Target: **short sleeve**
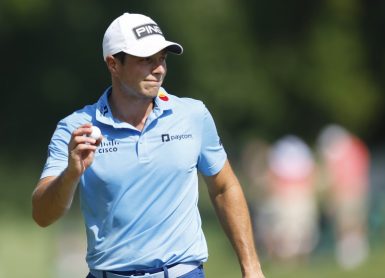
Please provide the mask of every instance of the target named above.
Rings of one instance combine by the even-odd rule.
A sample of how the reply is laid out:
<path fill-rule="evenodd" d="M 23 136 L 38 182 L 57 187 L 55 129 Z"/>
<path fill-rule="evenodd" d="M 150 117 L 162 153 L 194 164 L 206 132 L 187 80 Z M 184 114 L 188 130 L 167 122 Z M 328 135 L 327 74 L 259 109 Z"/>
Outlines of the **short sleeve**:
<path fill-rule="evenodd" d="M 68 142 L 70 141 L 71 133 L 67 126 L 67 125 L 64 121 L 60 121 L 58 124 L 49 144 L 48 148 L 47 159 L 43 170 L 40 178 L 51 176 L 56 176 L 60 175 L 63 170 L 67 167 L 68 163 Z"/>
<path fill-rule="evenodd" d="M 202 134 L 201 149 L 198 161 L 198 169 L 203 175 L 207 176 L 211 176 L 217 174 L 223 167 L 227 158 L 227 155 L 225 151 L 219 136 L 212 116 L 205 106 L 204 108 L 202 126 Z"/>

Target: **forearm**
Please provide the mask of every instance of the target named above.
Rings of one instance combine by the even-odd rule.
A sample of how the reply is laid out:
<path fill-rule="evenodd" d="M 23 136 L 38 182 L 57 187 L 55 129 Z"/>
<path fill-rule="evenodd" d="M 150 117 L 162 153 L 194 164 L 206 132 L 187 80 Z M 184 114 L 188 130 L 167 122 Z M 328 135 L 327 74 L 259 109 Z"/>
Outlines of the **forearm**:
<path fill-rule="evenodd" d="M 251 223 L 250 216 L 245 198 L 240 184 L 237 178 L 233 172 L 228 161 L 227 160 L 223 168 L 217 175 L 210 177 L 206 177 L 206 181 L 208 186 L 210 197 L 215 208 L 216 212 L 223 227 L 234 248 L 239 260 L 242 272 L 244 278 L 264 278 L 255 248 Z"/>
<path fill-rule="evenodd" d="M 102 135 L 97 139 L 85 135 L 90 135 L 92 132 L 92 124 L 86 123 L 72 132 L 71 138 L 68 144 L 68 164 L 66 169 L 57 177 L 47 177 L 40 180 L 33 193 L 32 200 L 32 214 L 34 219 L 39 225 L 44 227 L 49 225 L 62 216 L 70 207 L 80 178 L 84 172 L 92 163 L 94 156 L 94 152 L 102 140 Z"/>
<path fill-rule="evenodd" d="M 46 227 L 54 222 L 67 212 L 71 205 L 79 180 L 79 176 L 70 173 L 69 171 L 65 170 L 62 174 L 56 177 L 48 177 L 41 180 L 34 191 L 32 197 L 32 215 L 36 223 L 43 227 Z"/>

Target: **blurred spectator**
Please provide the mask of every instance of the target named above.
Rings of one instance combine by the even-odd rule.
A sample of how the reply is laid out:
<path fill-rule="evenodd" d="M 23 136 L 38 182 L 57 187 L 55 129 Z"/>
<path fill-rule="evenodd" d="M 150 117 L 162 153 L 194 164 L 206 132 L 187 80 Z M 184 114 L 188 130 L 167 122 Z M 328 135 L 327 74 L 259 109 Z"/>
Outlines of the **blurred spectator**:
<path fill-rule="evenodd" d="M 240 178 L 244 179 L 244 184 L 248 185 L 245 191 L 249 205 L 254 227 L 255 235 L 254 235 L 256 243 L 260 249 L 263 249 L 263 239 L 257 226 L 258 214 L 262 207 L 266 196 L 267 182 L 267 155 L 270 147 L 268 142 L 259 138 L 253 138 L 244 145 L 241 157 L 241 170 L 242 174 Z"/>
<path fill-rule="evenodd" d="M 319 147 L 327 191 L 329 195 L 328 203 L 326 207 L 330 210 L 329 214 L 334 223 L 336 238 L 336 257 L 338 262 L 343 268 L 350 269 L 355 267 L 364 261 L 368 254 L 367 223 L 368 207 L 369 171 L 369 152 L 365 144 L 356 136 L 352 134 L 342 127 L 337 125 L 329 125 L 322 130 L 319 137 Z"/>
<path fill-rule="evenodd" d="M 283 261 L 299 261 L 307 258 L 315 246 L 318 238 L 317 213 L 317 208 L 314 188 L 315 168 L 314 159 L 311 150 L 298 136 L 288 135 L 279 140 L 273 145 L 268 154 L 267 169 L 268 173 L 267 178 L 267 195 L 264 201 L 264 205 L 259 212 L 257 227 L 259 232 L 263 239 L 267 251 L 271 258 Z"/>
<path fill-rule="evenodd" d="M 248 184 L 248 193 L 251 193 L 253 201 L 257 206 L 258 204 L 257 199 L 263 199 L 263 192 L 265 189 L 266 184 L 267 162 L 267 156 L 269 149 L 269 144 L 265 141 L 258 138 L 254 138 L 245 144 L 242 153 L 241 165 L 242 173 L 242 177 L 246 179 L 246 184 Z"/>

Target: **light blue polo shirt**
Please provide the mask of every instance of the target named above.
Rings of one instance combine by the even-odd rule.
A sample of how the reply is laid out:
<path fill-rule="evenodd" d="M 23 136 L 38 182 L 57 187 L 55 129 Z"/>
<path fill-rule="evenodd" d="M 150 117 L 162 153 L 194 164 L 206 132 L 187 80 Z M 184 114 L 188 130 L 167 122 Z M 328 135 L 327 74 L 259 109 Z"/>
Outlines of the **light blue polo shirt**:
<path fill-rule="evenodd" d="M 85 222 L 88 246 L 86 258 L 90 269 L 109 270 L 130 270 L 139 268 L 154 267 L 181 262 L 206 261 L 208 256 L 206 241 L 201 228 L 201 220 L 198 210 L 198 180 L 197 171 L 208 176 L 218 173 L 222 168 L 226 160 L 226 154 L 218 136 L 214 122 L 209 112 L 202 102 L 169 94 L 162 88 L 154 101 L 154 107 L 145 124 L 143 131 L 139 131 L 131 125 L 113 118 L 107 99 L 112 89 L 108 88 L 95 104 L 87 106 L 67 117 L 59 122 L 50 142 L 48 156 L 41 178 L 58 175 L 67 167 L 68 153 L 67 145 L 72 132 L 82 124 L 89 122 L 101 129 L 104 139 L 96 151 L 93 163 L 84 173 L 79 184 L 81 207 Z"/>

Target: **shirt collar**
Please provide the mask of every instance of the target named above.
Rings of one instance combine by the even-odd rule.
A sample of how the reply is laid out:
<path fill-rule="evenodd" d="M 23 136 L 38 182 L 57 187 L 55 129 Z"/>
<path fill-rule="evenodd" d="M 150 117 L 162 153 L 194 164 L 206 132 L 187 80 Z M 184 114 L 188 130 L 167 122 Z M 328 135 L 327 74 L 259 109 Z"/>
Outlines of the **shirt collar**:
<path fill-rule="evenodd" d="M 163 113 L 163 112 L 168 110 L 172 110 L 172 104 L 173 102 L 170 96 L 162 86 L 159 90 L 157 97 L 154 100 L 154 111 L 158 109 L 159 110 Z"/>
<path fill-rule="evenodd" d="M 114 118 L 112 114 L 110 104 L 109 106 L 108 98 L 112 91 L 112 87 L 110 85 L 104 92 L 97 102 L 96 115 L 96 120 L 100 122 L 105 124 L 110 125 L 116 128 L 134 128 L 130 124 L 120 121 Z M 172 100 L 170 96 L 162 86 L 159 91 L 157 96 L 154 100 L 154 106 L 152 114 L 157 118 L 166 113 L 171 112 L 172 108 Z"/>

